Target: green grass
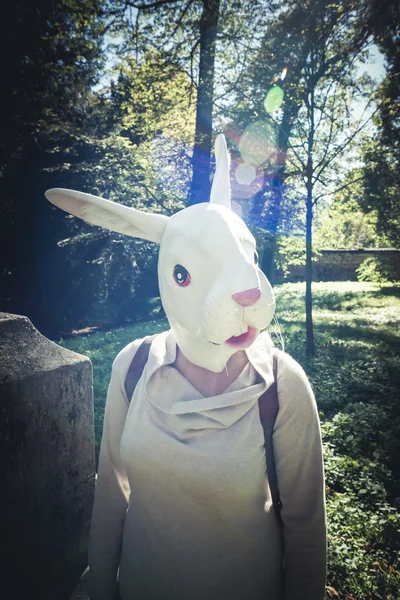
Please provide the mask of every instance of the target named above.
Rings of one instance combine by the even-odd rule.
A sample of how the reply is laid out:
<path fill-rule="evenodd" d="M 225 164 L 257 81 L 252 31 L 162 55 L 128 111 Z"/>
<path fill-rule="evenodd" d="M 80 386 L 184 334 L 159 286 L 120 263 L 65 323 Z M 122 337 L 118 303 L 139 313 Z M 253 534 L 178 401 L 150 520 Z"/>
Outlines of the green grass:
<path fill-rule="evenodd" d="M 286 351 L 299 361 L 307 372 L 314 389 L 321 417 L 325 454 L 329 540 L 329 565 L 327 597 L 345 600 L 398 600 L 400 596 L 399 552 L 400 544 L 400 395 L 400 286 L 349 282 L 314 283 L 314 321 L 317 356 L 310 360 L 305 355 L 305 337 L 304 284 L 287 284 L 276 287 L 277 313 Z M 154 320 L 129 327 L 82 336 L 60 342 L 63 346 L 90 357 L 94 368 L 96 454 L 99 446 L 106 393 L 112 362 L 119 350 L 134 339 L 166 329 L 166 320 Z M 275 326 L 270 332 L 279 347 Z"/>

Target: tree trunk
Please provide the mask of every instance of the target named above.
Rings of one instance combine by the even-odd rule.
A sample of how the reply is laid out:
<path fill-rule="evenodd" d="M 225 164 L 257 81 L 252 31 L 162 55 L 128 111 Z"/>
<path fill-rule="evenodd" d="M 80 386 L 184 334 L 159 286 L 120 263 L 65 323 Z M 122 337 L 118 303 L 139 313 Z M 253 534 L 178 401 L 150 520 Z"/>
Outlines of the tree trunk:
<path fill-rule="evenodd" d="M 312 193 L 312 184 L 309 180 L 307 188 L 307 201 L 306 224 L 306 297 L 305 301 L 306 313 L 306 350 L 308 356 L 315 356 L 315 347 L 313 326 L 312 303 L 312 222 L 313 218 Z"/>
<path fill-rule="evenodd" d="M 278 228 L 281 221 L 281 217 L 283 193 L 283 188 L 286 176 L 286 159 L 291 131 L 293 122 L 298 112 L 298 107 L 290 104 L 285 109 L 279 129 L 278 140 L 278 150 L 276 160 L 276 165 L 271 184 L 271 201 L 269 209 L 269 214 L 265 216 L 266 227 L 271 235 L 271 242 L 264 252 L 262 266 L 262 270 L 272 284 L 274 277 L 274 261 L 276 253 Z"/>
<path fill-rule="evenodd" d="M 220 0 L 203 0 L 203 9 L 200 22 L 200 52 L 199 75 L 196 112 L 196 127 L 192 163 L 193 171 L 190 196 L 190 205 L 209 201 L 210 193 L 210 165 L 212 134 L 212 121 L 213 103 L 215 50 Z"/>
<path fill-rule="evenodd" d="M 266 227 L 269 233 L 269 242 L 264 251 L 262 265 L 262 270 L 271 283 L 274 283 L 274 261 L 276 253 L 277 243 L 277 234 L 279 225 L 281 218 L 281 208 L 283 193 L 282 194 L 285 175 L 285 164 L 277 166 L 277 167 L 271 183 L 271 202 L 269 208 L 269 213 L 264 220 L 267 221 Z M 284 154 L 280 152 L 279 154 Z"/>
<path fill-rule="evenodd" d="M 313 211 L 313 150 L 315 129 L 314 114 L 314 88 L 310 89 L 310 102 L 308 108 L 310 126 L 308 140 L 308 155 L 306 171 L 307 183 L 306 228 L 306 296 L 305 300 L 306 316 L 306 354 L 311 357 L 315 355 L 315 346 L 313 326 L 312 303 L 312 233 Z"/>

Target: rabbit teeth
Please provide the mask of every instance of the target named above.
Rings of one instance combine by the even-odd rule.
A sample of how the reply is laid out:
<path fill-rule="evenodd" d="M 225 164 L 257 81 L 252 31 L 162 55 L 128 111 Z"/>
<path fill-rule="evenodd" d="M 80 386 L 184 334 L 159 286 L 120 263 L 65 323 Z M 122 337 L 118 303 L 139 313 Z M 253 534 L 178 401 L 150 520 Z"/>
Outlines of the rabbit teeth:
<path fill-rule="evenodd" d="M 236 336 L 233 336 L 224 342 L 227 345 L 239 349 L 243 349 L 249 347 L 253 343 L 257 336 L 259 332 L 258 330 L 250 326 L 248 327 L 246 332 Z"/>

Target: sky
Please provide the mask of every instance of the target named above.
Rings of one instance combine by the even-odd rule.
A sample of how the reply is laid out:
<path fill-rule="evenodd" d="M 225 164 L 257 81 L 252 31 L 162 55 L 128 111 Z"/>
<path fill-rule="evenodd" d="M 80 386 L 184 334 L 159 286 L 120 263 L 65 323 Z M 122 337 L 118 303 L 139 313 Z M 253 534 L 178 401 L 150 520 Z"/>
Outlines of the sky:
<path fill-rule="evenodd" d="M 372 77 L 381 82 L 384 77 L 385 73 L 384 60 L 383 56 L 376 45 L 371 45 L 370 56 L 368 63 L 361 65 L 359 69 L 361 73 L 365 71 Z"/>

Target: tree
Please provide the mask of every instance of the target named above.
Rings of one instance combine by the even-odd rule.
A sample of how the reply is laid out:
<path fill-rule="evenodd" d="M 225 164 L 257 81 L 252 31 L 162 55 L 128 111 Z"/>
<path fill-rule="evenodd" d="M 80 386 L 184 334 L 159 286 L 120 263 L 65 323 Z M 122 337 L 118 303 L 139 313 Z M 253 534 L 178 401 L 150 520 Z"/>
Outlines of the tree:
<path fill-rule="evenodd" d="M 272 4 L 271 0 L 252 0 L 244 4 L 238 0 L 176 0 L 130 1 L 120 0 L 112 5 L 109 15 L 111 19 L 110 31 L 124 32 L 125 41 L 120 51 L 126 54 L 134 53 L 137 58 L 156 48 L 158 53 L 164 55 L 165 64 L 172 62 L 180 65 L 188 74 L 192 83 L 190 95 L 196 101 L 196 125 L 194 139 L 192 161 L 192 179 L 188 203 L 194 203 L 208 200 L 210 189 L 211 160 L 213 120 L 216 99 L 228 96 L 230 91 L 226 89 L 227 71 L 234 71 L 237 75 L 237 66 L 244 63 L 248 49 L 252 46 L 256 31 Z M 234 49 L 234 55 L 229 54 Z"/>
<path fill-rule="evenodd" d="M 341 162 L 343 154 L 357 135 L 365 126 L 368 120 L 362 117 L 354 122 L 350 106 L 352 98 L 348 99 L 348 91 L 352 81 L 346 77 L 347 61 L 343 61 L 341 66 L 336 56 L 334 69 L 330 74 L 330 79 L 320 79 L 318 73 L 326 68 L 326 54 L 328 49 L 325 45 L 326 38 L 323 34 L 321 46 L 310 49 L 304 111 L 299 112 L 299 120 L 296 128 L 297 140 L 295 137 L 290 148 L 293 154 L 293 163 L 297 164 L 306 188 L 306 328 L 307 354 L 311 356 L 315 355 L 315 348 L 312 311 L 312 258 L 313 248 L 312 243 L 314 210 L 318 202 L 329 193 L 333 194 L 351 184 L 346 183 L 338 187 L 336 183 L 338 177 L 343 169 Z"/>
<path fill-rule="evenodd" d="M 43 191 L 40 173 L 51 166 L 43 152 L 42 143 L 48 131 L 58 129 L 59 142 L 64 134 L 80 128 L 84 120 L 85 109 L 91 86 L 95 83 L 101 64 L 102 27 L 100 14 L 101 0 L 63 0 L 59 2 L 44 0 L 34 3 L 24 0 L 17 0 L 6 5 L 2 13 L 2 74 L 6 84 L 2 92 L 2 106 L 0 128 L 0 192 L 2 199 L 0 225 L 1 252 L 0 285 L 3 308 L 29 315 L 33 305 L 37 303 L 36 274 L 41 268 L 37 250 L 43 236 L 49 232 L 43 225 Z"/>
<path fill-rule="evenodd" d="M 364 194 L 360 204 L 366 214 L 375 212 L 377 216 L 377 228 L 381 236 L 386 238 L 388 244 L 400 249 L 400 155 L 391 145 L 385 144 L 380 135 L 374 140 L 369 141 L 364 147 Z"/>
<path fill-rule="evenodd" d="M 55 158 L 52 173 L 53 185 L 84 190 L 144 210 L 170 214 L 183 207 L 187 195 L 190 164 L 188 146 L 193 138 L 194 124 L 194 111 L 187 107 L 188 77 L 175 65 L 165 66 L 159 56 L 153 55 L 138 63 L 127 60 L 117 66 L 118 80 L 93 94 L 87 112 L 86 129 L 78 135 L 63 139 L 56 152 L 57 137 L 53 136 L 47 140 L 46 150 Z M 53 207 L 52 219 L 63 215 L 64 234 L 43 245 L 43 253 L 58 257 L 50 262 L 44 260 L 39 280 L 47 295 L 43 300 L 47 319 L 52 318 L 54 330 L 68 331 L 95 325 L 101 326 L 118 325 L 140 318 L 149 309 L 148 301 L 158 295 L 157 280 L 157 252 L 153 244 L 120 236 L 76 221 Z M 68 289 L 68 293 L 60 294 L 62 289 Z"/>
<path fill-rule="evenodd" d="M 306 225 L 306 313 L 307 353 L 312 356 L 315 352 L 312 316 L 312 226 L 315 207 L 320 199 L 341 187 L 334 184 L 340 175 L 339 161 L 357 134 L 361 132 L 368 121 L 366 114 L 354 121 L 351 106 L 356 99 L 361 98 L 370 105 L 371 100 L 366 99 L 368 82 L 355 76 L 355 61 L 365 53 L 369 43 L 366 35 L 355 38 L 354 32 L 360 18 L 353 1 L 332 3 L 316 0 L 305 3 L 290 2 L 286 4 L 280 18 L 279 28 L 276 32 L 272 26 L 272 39 L 267 31 L 262 48 L 276 48 L 276 33 L 283 29 L 289 39 L 294 32 L 294 41 L 289 54 L 283 56 L 288 62 L 294 54 L 293 64 L 282 62 L 279 70 L 275 65 L 275 74 L 268 70 L 265 79 L 259 72 L 259 60 L 257 73 L 252 79 L 259 82 L 251 89 L 256 91 L 253 106 L 254 117 L 268 124 L 271 132 L 268 143 L 273 150 L 266 154 L 264 172 L 274 172 L 271 178 L 263 177 L 267 184 L 263 193 L 268 199 L 268 210 L 272 212 L 272 230 L 277 231 L 282 202 L 282 186 L 290 180 L 296 187 L 301 180 L 305 185 Z M 294 77 L 289 71 L 294 68 Z M 284 94 L 288 88 L 287 99 Z"/>
<path fill-rule="evenodd" d="M 366 141 L 362 152 L 365 166 L 364 171 L 364 186 L 365 192 L 362 204 L 364 211 L 376 211 L 378 218 L 377 226 L 380 233 L 386 236 L 390 244 L 399 247 L 400 243 L 400 205 L 399 201 L 400 189 L 400 97 L 400 37 L 399 33 L 400 21 L 400 8 L 399 3 L 392 0 L 379 4 L 374 0 L 363 0 L 364 21 L 361 26 L 360 35 L 371 35 L 385 58 L 386 75 L 377 92 L 377 97 L 379 108 L 374 120 L 377 133 L 373 140 Z"/>
<path fill-rule="evenodd" d="M 210 163 L 212 140 L 212 117 L 213 107 L 215 50 L 221 0 L 156 0 L 152 2 L 123 1 L 115 2 L 109 9 L 110 27 L 120 32 L 125 29 L 125 42 L 123 51 L 130 53 L 134 47 L 136 59 L 149 51 L 149 46 L 158 50 L 159 55 L 164 55 L 164 65 L 172 62 L 184 64 L 190 73 L 192 81 L 196 88 L 196 123 L 192 159 L 192 179 L 189 204 L 209 200 L 210 186 Z M 135 10 L 135 24 L 133 28 L 132 14 L 129 9 Z M 198 50 L 197 66 L 195 59 Z"/>
<path fill-rule="evenodd" d="M 376 211 L 365 213 L 362 209 L 364 198 L 364 187 L 363 180 L 359 178 L 363 169 L 355 169 L 346 179 L 347 187 L 335 194 L 332 203 L 324 209 L 317 215 L 314 239 L 314 245 L 317 249 L 330 248 L 355 248 L 387 246 L 386 238 L 381 236 L 377 230 L 377 215 Z"/>
<path fill-rule="evenodd" d="M 199 26 L 200 38 L 199 48 L 200 50 L 198 83 L 197 90 L 196 127 L 192 161 L 193 169 L 190 198 L 190 204 L 208 201 L 210 194 L 210 162 L 211 156 L 214 90 L 215 51 L 220 4 L 219 0 L 203 0 L 203 8 Z"/>
<path fill-rule="evenodd" d="M 377 94 L 379 98 L 379 122 L 378 126 L 386 143 L 396 148 L 398 153 L 400 142 L 400 82 L 399 78 L 400 66 L 400 4 L 395 0 L 387 0 L 383 3 L 378 0 L 363 0 L 360 4 L 360 13 L 362 17 L 359 21 L 359 29 L 357 33 L 357 38 L 363 38 L 371 36 L 385 58 L 386 76 Z"/>
<path fill-rule="evenodd" d="M 118 68 L 118 81 L 96 92 L 92 89 L 100 74 L 102 37 L 109 24 L 108 7 L 96 1 L 83 3 L 66 0 L 57 5 L 49 1 L 33 6 L 19 1 L 4 11 L 10 26 L 5 39 L 10 41 L 10 87 L 4 96 L 9 110 L 1 125 L 3 136 L 0 145 L 4 164 L 0 186 L 6 200 L 2 205 L 2 241 L 7 252 L 2 253 L 2 309 L 27 315 L 47 334 L 103 323 L 119 323 L 128 320 L 146 308 L 140 297 L 157 296 L 155 254 L 151 244 L 141 243 L 135 249 L 125 240 L 113 241 L 107 232 L 83 226 L 46 202 L 42 192 L 51 187 L 66 187 L 96 193 L 145 209 L 169 212 L 183 206 L 187 195 L 189 174 L 188 147 L 194 136 L 194 112 L 188 101 L 191 80 L 173 60 L 166 63 L 153 53 L 136 62 L 135 57 L 122 61 Z M 22 42 L 16 52 L 11 43 L 14 36 Z M 136 265 L 132 268 L 132 255 L 136 255 Z"/>

